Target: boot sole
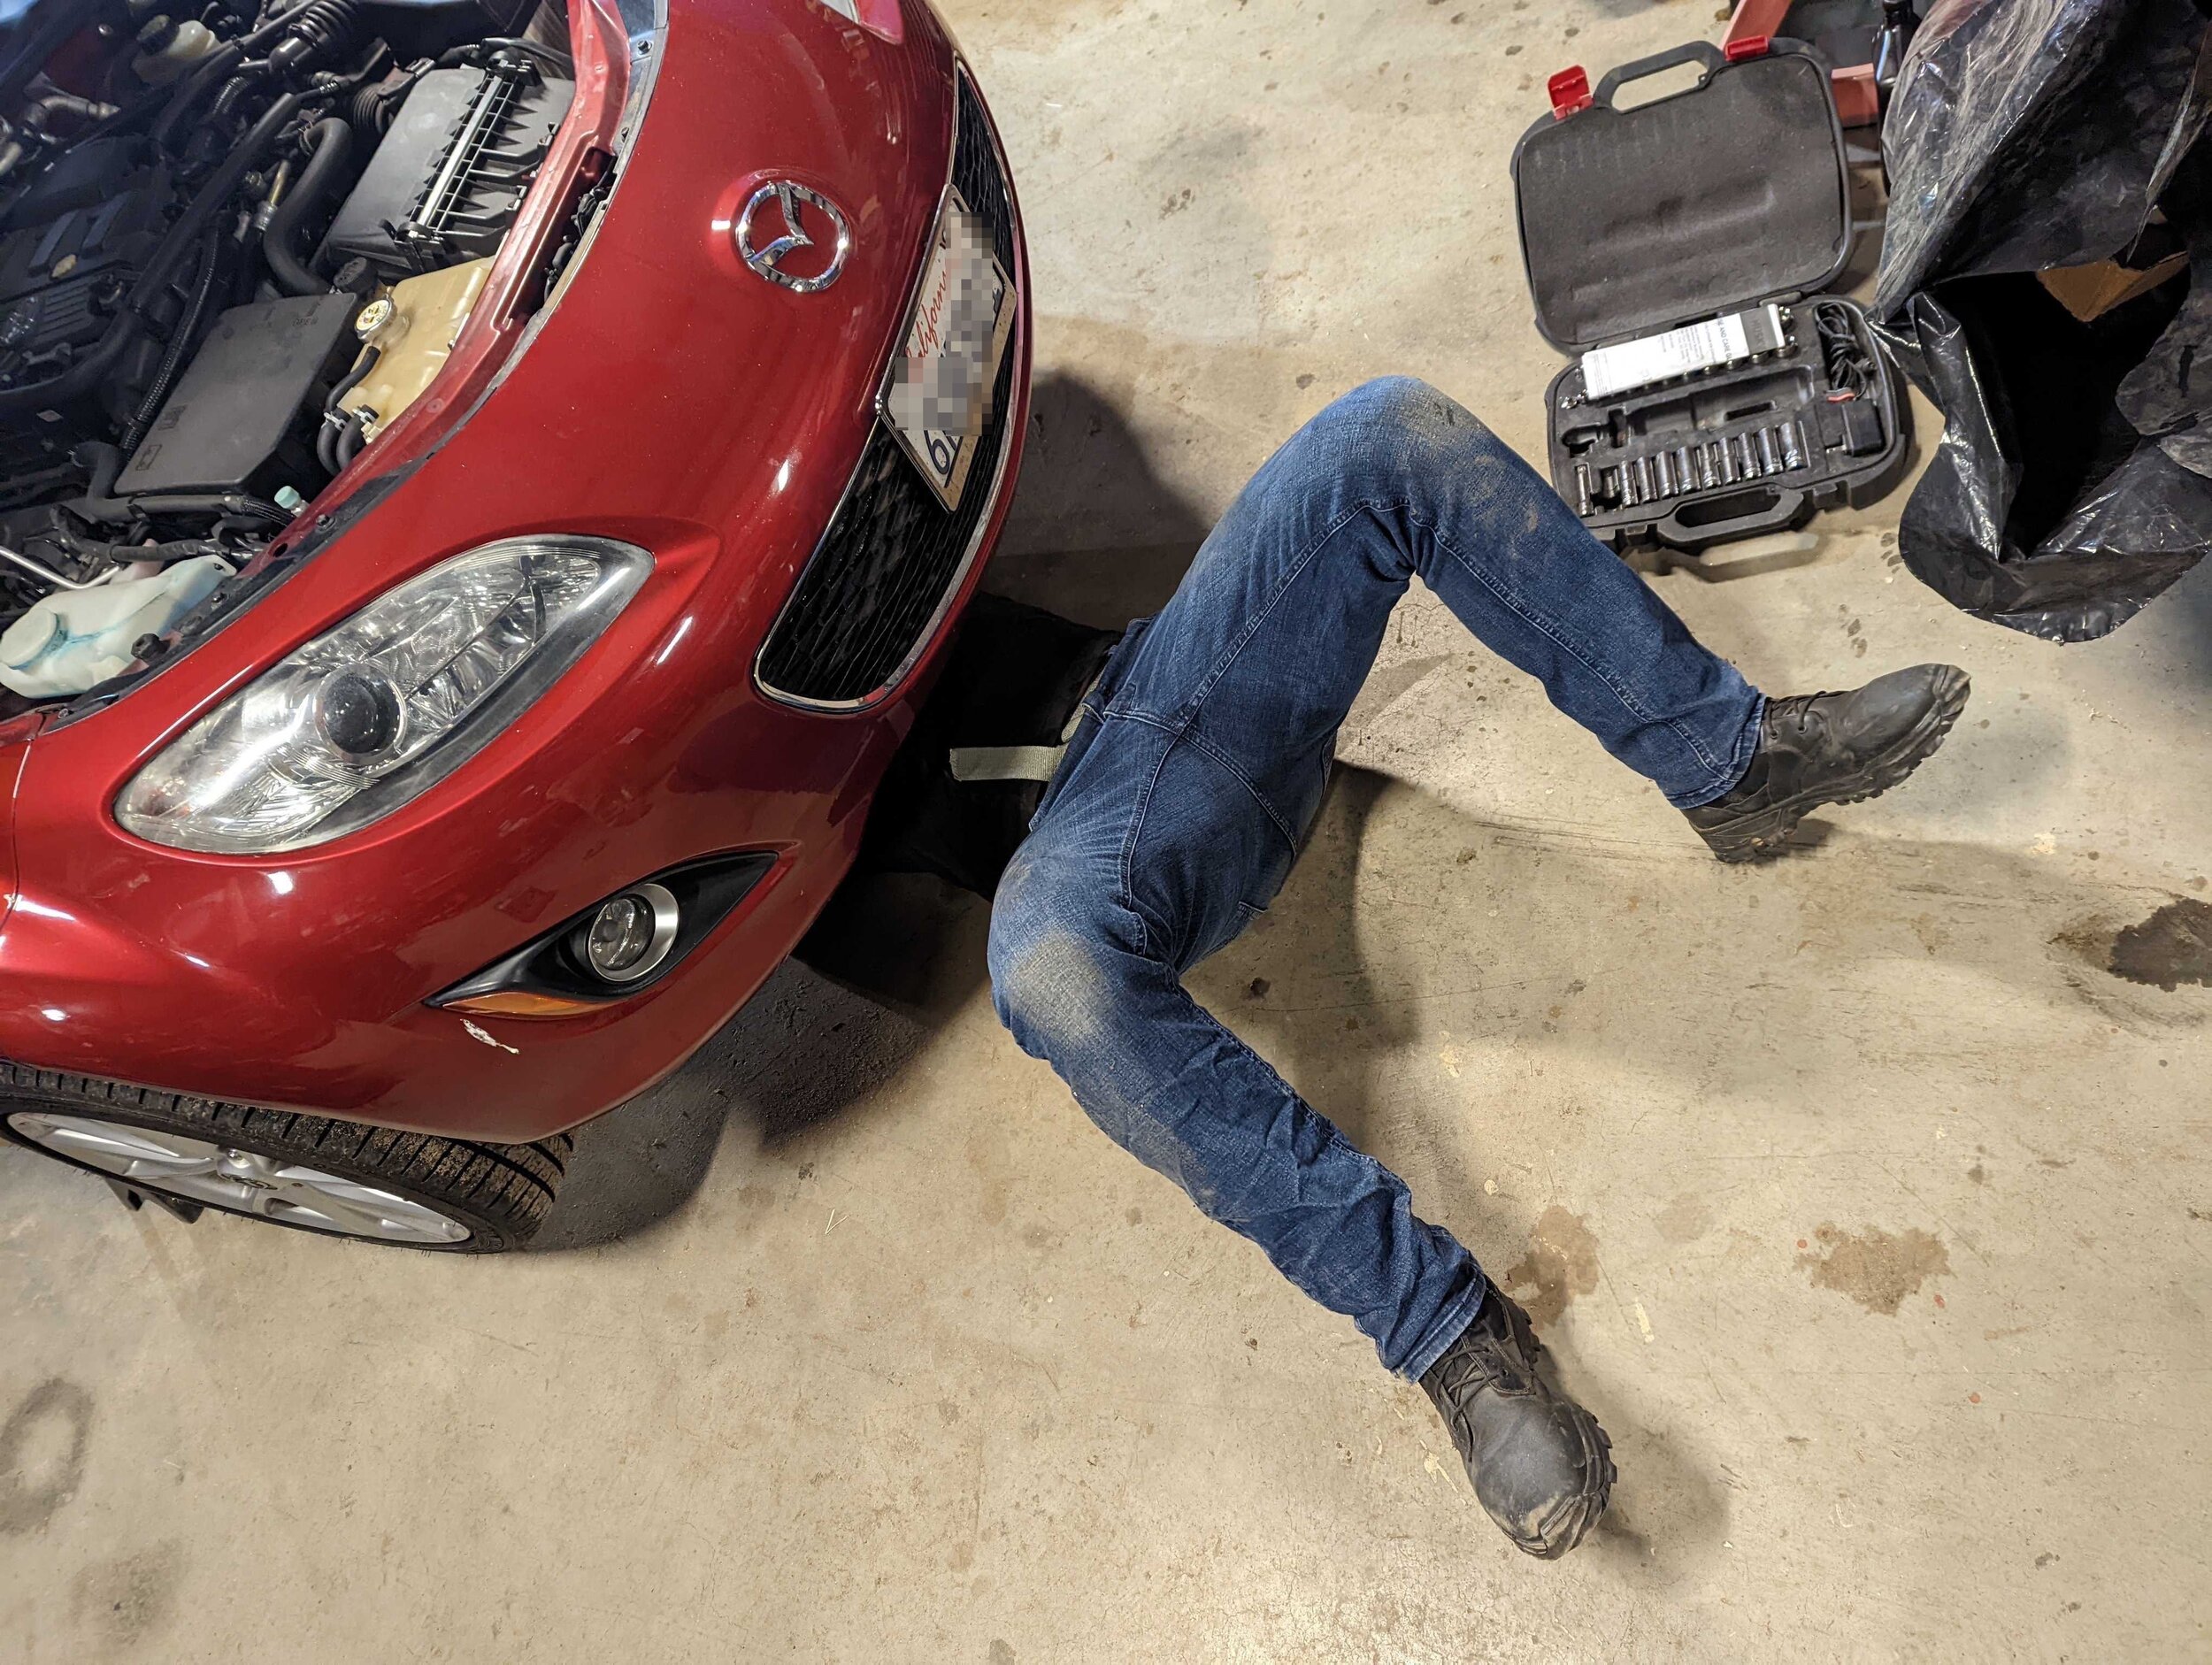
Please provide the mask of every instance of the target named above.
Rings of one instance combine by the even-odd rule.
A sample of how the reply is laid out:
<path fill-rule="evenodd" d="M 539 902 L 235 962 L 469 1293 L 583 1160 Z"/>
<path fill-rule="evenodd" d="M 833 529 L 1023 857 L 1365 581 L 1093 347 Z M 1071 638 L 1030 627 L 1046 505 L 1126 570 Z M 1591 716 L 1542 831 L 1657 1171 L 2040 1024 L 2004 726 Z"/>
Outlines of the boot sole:
<path fill-rule="evenodd" d="M 1525 1554 L 1547 1561 L 1559 1559 L 1575 1547 L 1604 1514 L 1618 1470 L 1610 1457 L 1610 1440 L 1593 1414 L 1573 1400 L 1567 1400 L 1584 1448 L 1583 1471 L 1595 1479 L 1582 1492 L 1563 1502 L 1538 1536 L 1532 1540 L 1509 1531 L 1509 1539 Z M 1509 1324 L 1527 1352 L 1532 1367 L 1540 1362 L 1545 1350 L 1524 1309 L 1498 1291 L 1508 1312 Z"/>
<path fill-rule="evenodd" d="M 1945 666 L 1935 685 L 1935 697 L 1929 710 L 1908 734 L 1872 758 L 1857 771 L 1820 788 L 1803 792 L 1724 828 L 1699 831 L 1719 861 L 1733 864 L 1770 860 L 1785 853 L 1789 835 L 1807 814 L 1822 806 L 1855 803 L 1875 798 L 1901 783 L 1939 748 L 1962 715 L 1970 692 L 1970 678 L 1957 667 Z"/>
<path fill-rule="evenodd" d="M 1618 1473 L 1610 1457 L 1610 1439 L 1589 1411 L 1570 1401 L 1585 1450 L 1585 1472 L 1595 1477 L 1582 1493 L 1563 1502 L 1536 1539 L 1530 1540 L 1509 1534 L 1517 1547 L 1536 1559 L 1558 1560 L 1578 1546 L 1603 1515 Z"/>

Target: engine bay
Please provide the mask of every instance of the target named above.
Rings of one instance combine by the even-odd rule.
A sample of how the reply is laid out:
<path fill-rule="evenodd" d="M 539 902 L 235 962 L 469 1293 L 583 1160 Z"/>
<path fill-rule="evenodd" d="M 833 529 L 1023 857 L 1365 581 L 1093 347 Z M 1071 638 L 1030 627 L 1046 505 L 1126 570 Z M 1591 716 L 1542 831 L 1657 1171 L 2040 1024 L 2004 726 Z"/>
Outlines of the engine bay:
<path fill-rule="evenodd" d="M 436 380 L 574 97 L 565 15 L 549 0 L 43 0 L 0 48 L 0 717 L 90 690 L 155 651 L 163 631 L 204 605 Z"/>

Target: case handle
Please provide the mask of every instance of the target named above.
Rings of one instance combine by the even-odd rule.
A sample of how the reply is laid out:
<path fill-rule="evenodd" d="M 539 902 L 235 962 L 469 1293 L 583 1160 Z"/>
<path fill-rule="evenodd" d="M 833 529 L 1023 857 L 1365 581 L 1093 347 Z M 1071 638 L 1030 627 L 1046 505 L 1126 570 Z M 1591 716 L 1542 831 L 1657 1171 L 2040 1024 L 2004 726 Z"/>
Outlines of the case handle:
<path fill-rule="evenodd" d="M 1735 515 L 1711 520 L 1682 521 L 1679 507 L 1657 522 L 1652 530 L 1663 543 L 1694 553 L 1714 544 L 1771 532 L 1793 529 L 1807 515 L 1810 503 L 1805 491 L 1793 487 L 1761 487 L 1754 486 L 1741 495 L 1772 497 L 1773 501 Z"/>
<path fill-rule="evenodd" d="M 1724 67 L 1728 61 L 1722 50 L 1703 40 L 1686 42 L 1655 55 L 1623 65 L 1608 73 L 1599 82 L 1594 96 L 1595 102 L 1613 108 L 1617 91 L 1626 84 L 1685 63 L 1695 62 L 1704 65 L 1708 74 Z"/>

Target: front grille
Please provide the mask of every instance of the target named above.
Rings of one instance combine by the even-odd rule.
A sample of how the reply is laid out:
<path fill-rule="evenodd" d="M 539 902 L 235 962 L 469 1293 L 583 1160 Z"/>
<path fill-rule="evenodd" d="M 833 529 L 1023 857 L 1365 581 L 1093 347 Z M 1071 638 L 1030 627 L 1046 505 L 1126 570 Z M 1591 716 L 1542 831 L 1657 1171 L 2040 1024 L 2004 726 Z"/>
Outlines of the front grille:
<path fill-rule="evenodd" d="M 1005 442 L 1016 353 L 1010 343 L 1000 366 L 978 455 L 958 508 L 947 511 L 893 436 L 879 422 L 872 432 L 849 489 L 758 656 L 756 676 L 764 690 L 780 699 L 815 705 L 849 706 L 866 703 L 893 683 L 915 656 L 946 597 L 965 572 L 980 525 L 995 499 L 994 482 Z M 1010 198 L 977 96 L 964 73 L 959 79 L 957 127 L 951 182 L 989 228 L 1001 263 L 1010 278 L 1016 272 Z"/>

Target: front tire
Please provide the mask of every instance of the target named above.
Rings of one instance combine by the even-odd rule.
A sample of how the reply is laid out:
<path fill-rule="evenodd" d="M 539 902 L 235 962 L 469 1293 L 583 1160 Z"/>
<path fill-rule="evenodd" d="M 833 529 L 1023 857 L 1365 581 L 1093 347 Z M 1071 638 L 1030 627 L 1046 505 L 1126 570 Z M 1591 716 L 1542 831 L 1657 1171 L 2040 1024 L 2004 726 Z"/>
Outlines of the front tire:
<path fill-rule="evenodd" d="M 521 1247 L 535 1233 L 551 1208 L 573 1140 L 565 1133 L 522 1146 L 480 1143 L 153 1090 L 0 1061 L 0 1132 L 43 1155 L 140 1190 L 290 1228 L 395 1246 L 460 1253 L 497 1253 Z"/>

